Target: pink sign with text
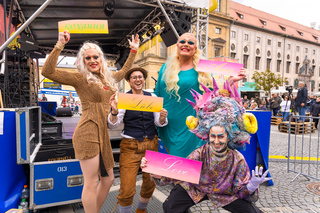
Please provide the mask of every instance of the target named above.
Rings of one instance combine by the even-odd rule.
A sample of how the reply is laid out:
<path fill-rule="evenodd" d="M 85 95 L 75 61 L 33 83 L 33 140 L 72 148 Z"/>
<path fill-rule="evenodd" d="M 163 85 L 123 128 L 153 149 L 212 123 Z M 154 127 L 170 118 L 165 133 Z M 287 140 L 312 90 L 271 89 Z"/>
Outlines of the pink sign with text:
<path fill-rule="evenodd" d="M 174 179 L 188 182 L 198 184 L 199 182 L 202 165 L 202 162 L 188 159 L 160 153 L 147 150 L 145 157 L 147 160 L 147 167 L 142 169 L 143 172 L 155 174 Z"/>
<path fill-rule="evenodd" d="M 227 62 L 223 61 L 217 61 L 205 60 L 201 59 L 199 62 L 199 63 L 196 70 L 202 72 L 207 72 L 219 75 L 223 75 L 234 76 L 238 75 L 239 72 L 243 66 L 243 64 Z"/>

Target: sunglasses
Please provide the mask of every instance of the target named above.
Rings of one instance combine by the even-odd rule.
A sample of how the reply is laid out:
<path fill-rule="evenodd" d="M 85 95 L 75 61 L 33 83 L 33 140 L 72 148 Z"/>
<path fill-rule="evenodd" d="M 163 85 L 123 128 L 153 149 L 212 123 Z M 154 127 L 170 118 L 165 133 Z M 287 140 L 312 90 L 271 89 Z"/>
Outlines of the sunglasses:
<path fill-rule="evenodd" d="M 184 44 L 187 42 L 185 40 L 180 40 L 179 42 L 180 44 Z M 190 45 L 194 45 L 195 43 L 192 41 L 188 41 L 187 43 Z"/>

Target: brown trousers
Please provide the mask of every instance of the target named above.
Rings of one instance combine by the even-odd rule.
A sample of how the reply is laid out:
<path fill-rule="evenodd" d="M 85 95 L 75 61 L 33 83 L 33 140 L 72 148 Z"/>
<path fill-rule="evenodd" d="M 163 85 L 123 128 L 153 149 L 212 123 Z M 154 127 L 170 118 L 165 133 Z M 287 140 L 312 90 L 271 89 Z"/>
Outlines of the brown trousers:
<path fill-rule="evenodd" d="M 147 137 L 141 142 L 135 139 L 129 139 L 125 138 L 121 141 L 120 146 L 120 158 L 119 162 L 120 170 L 120 186 L 119 195 L 117 196 L 120 206 L 128 206 L 132 205 L 134 196 L 136 192 L 136 179 L 138 171 L 140 166 L 141 160 L 145 155 L 146 150 L 157 151 L 159 145 L 157 136 L 155 136 L 153 140 Z M 143 198 L 151 198 L 152 195 L 155 188 L 155 184 L 153 180 L 150 179 L 150 174 L 146 173 L 142 173 L 143 182 L 141 188 L 140 196 Z"/>

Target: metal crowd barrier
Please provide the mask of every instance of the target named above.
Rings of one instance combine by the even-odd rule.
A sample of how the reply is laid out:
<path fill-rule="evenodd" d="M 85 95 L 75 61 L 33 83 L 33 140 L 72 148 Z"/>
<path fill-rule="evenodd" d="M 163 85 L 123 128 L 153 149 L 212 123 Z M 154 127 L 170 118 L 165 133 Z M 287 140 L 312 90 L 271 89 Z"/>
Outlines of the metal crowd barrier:
<path fill-rule="evenodd" d="M 297 177 L 301 175 L 310 180 L 309 178 L 320 180 L 319 173 L 319 168 L 320 164 L 319 159 L 319 148 L 320 142 L 319 137 L 320 132 L 315 127 L 315 120 L 320 118 L 320 117 L 297 116 L 289 115 L 289 121 L 283 122 L 279 125 L 279 129 L 286 130 L 285 125 L 287 125 L 288 139 L 288 150 L 287 171 L 297 173 L 297 174 L 292 181 L 294 181 Z M 320 129 L 320 119 L 318 126 Z"/>

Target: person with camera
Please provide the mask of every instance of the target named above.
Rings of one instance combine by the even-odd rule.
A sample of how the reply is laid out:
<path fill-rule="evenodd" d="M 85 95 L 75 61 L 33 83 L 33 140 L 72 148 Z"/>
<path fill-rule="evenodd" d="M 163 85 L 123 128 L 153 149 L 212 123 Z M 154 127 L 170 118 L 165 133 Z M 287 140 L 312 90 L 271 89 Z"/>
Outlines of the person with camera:
<path fill-rule="evenodd" d="M 299 87 L 297 95 L 295 101 L 295 105 L 299 114 L 299 116 L 304 116 L 306 115 L 306 103 L 308 95 L 308 92 L 306 87 L 305 86 L 305 82 L 301 81 L 299 83 Z M 299 117 L 299 121 L 304 121 L 304 118 Z"/>

